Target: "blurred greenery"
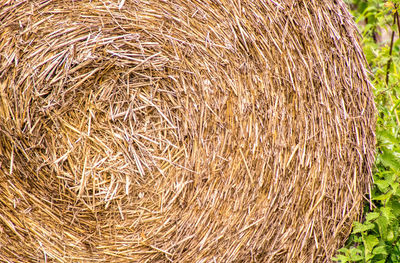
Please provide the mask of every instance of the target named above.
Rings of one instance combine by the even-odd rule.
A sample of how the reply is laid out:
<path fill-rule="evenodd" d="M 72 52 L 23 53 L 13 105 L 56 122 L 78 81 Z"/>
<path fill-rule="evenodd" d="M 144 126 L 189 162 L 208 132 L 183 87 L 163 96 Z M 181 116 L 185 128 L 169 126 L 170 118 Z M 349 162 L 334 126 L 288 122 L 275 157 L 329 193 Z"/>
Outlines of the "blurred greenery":
<path fill-rule="evenodd" d="M 400 41 L 399 37 L 400 29 L 399 13 L 400 9 L 400 0 L 385 1 L 381 0 L 347 0 L 349 5 L 361 32 L 363 48 L 373 76 L 371 80 L 374 86 L 375 101 L 378 112 L 376 129 L 377 143 L 377 154 L 373 178 L 374 184 L 371 195 L 372 204 L 366 204 L 365 213 L 363 222 L 354 222 L 353 230 L 345 247 L 339 249 L 333 260 L 343 263 L 352 262 L 391 263 L 400 261 L 400 174 L 400 74 L 399 70 L 400 62 Z"/>

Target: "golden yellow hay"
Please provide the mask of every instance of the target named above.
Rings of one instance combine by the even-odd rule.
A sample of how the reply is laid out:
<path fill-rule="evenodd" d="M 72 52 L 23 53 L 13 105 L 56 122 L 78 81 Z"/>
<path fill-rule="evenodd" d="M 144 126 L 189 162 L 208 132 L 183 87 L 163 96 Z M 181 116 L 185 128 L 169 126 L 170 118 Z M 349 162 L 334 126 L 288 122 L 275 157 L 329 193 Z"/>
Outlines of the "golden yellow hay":
<path fill-rule="evenodd" d="M 319 0 L 300 1 L 288 0 L 233 1 L 137 0 L 47 0 L 0 0 L 0 261 L 13 262 L 328 262 L 336 249 L 343 244 L 350 231 L 352 222 L 361 215 L 363 197 L 367 194 L 375 146 L 373 98 L 356 29 L 343 1 Z"/>

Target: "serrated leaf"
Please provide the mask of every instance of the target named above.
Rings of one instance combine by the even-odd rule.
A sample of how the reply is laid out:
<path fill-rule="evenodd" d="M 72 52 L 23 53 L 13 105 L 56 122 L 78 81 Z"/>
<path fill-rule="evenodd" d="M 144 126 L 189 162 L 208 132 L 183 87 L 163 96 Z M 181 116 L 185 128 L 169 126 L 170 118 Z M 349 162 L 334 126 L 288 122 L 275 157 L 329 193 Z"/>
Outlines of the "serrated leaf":
<path fill-rule="evenodd" d="M 386 130 L 381 130 L 377 131 L 377 138 L 381 145 L 383 144 L 388 145 L 395 145 L 399 143 L 399 139 L 396 138 L 390 131 Z"/>
<path fill-rule="evenodd" d="M 349 258 L 347 256 L 343 255 L 337 255 L 337 257 L 332 258 L 333 261 L 337 261 L 341 263 L 345 263 L 349 262 Z"/>
<path fill-rule="evenodd" d="M 367 222 L 363 224 L 362 224 L 358 222 L 354 222 L 354 225 L 352 233 L 354 234 L 356 233 L 360 233 L 365 232 L 374 228 L 376 226 L 373 223 Z"/>
<path fill-rule="evenodd" d="M 362 251 L 360 249 L 354 248 L 350 250 L 350 258 L 352 262 L 360 261 L 364 258 L 362 254 Z"/>
<path fill-rule="evenodd" d="M 394 218 L 395 220 L 395 217 L 393 213 L 392 212 L 392 208 L 390 207 L 383 207 L 379 210 L 381 210 L 382 216 L 384 216 L 389 222 L 390 223 Z"/>
<path fill-rule="evenodd" d="M 396 15 L 394 7 L 400 12 L 400 0 L 348 0 L 358 21 L 362 22 L 360 26 L 363 37 L 362 41 L 363 49 L 374 76 L 372 82 L 375 88 L 374 92 L 377 111 L 376 135 L 378 146 L 374 178 L 374 187 L 371 192 L 375 207 L 370 213 L 365 214 L 366 220 L 363 224 L 354 222 L 353 233 L 349 240 L 351 249 L 342 254 L 342 262 L 355 262 L 352 257 L 358 258 L 362 256 L 361 262 L 368 263 L 379 263 L 400 262 L 400 157 L 400 129 L 398 122 L 400 115 L 400 55 L 400 39 L 395 37 L 392 47 L 390 47 L 390 34 L 395 30 L 395 36 L 399 35 L 399 29 L 393 21 Z M 389 34 L 389 39 L 376 40 L 377 34 L 383 36 L 385 32 Z M 353 249 L 355 245 L 363 253 L 356 253 Z M 386 68 L 390 59 L 391 63 L 388 73 Z M 389 84 L 385 81 L 387 73 L 389 78 Z"/>
<path fill-rule="evenodd" d="M 388 224 L 389 222 L 385 217 L 381 216 L 380 217 L 375 220 L 377 221 L 375 221 L 378 227 L 378 229 L 380 236 L 383 240 L 386 240 L 387 236 L 387 234 Z"/>
<path fill-rule="evenodd" d="M 394 233 L 391 229 L 390 231 L 388 231 L 387 237 L 387 241 L 392 242 L 394 239 Z"/>
<path fill-rule="evenodd" d="M 337 250 L 337 252 L 344 253 L 348 255 L 350 250 L 347 248 L 341 248 Z"/>
<path fill-rule="evenodd" d="M 371 199 L 376 200 L 381 201 L 390 199 L 393 193 L 393 191 L 391 190 L 387 192 L 387 193 L 376 196 Z"/>
<path fill-rule="evenodd" d="M 381 150 L 384 152 L 378 157 L 379 159 L 383 165 L 392 169 L 396 171 L 399 171 L 400 169 L 400 158 L 394 152 L 390 150 L 385 147 L 381 147 Z"/>
<path fill-rule="evenodd" d="M 386 247 L 384 246 L 378 246 L 373 249 L 373 254 L 377 255 L 381 254 L 384 255 L 388 255 L 387 250 L 386 252 Z"/>
<path fill-rule="evenodd" d="M 367 214 L 366 217 L 366 221 L 370 221 L 374 220 L 380 216 L 380 213 L 376 212 L 371 212 Z"/>
<path fill-rule="evenodd" d="M 375 180 L 375 186 L 376 184 L 381 192 L 386 192 L 386 191 L 390 184 L 389 183 L 387 180 Z"/>
<path fill-rule="evenodd" d="M 396 197 L 400 197 L 400 188 L 398 187 L 393 191 L 393 195 Z"/>
<path fill-rule="evenodd" d="M 360 236 L 354 236 L 354 242 L 359 243 L 363 242 L 362 241 L 362 237 Z"/>
<path fill-rule="evenodd" d="M 377 237 L 373 235 L 368 235 L 363 238 L 364 242 L 364 246 L 366 251 L 366 254 L 368 254 L 372 251 L 375 246 L 379 244 L 379 241 Z"/>
<path fill-rule="evenodd" d="M 392 208 L 393 209 L 392 211 L 395 217 L 398 218 L 400 217 L 400 202 L 396 200 L 392 200 L 389 204 Z"/>

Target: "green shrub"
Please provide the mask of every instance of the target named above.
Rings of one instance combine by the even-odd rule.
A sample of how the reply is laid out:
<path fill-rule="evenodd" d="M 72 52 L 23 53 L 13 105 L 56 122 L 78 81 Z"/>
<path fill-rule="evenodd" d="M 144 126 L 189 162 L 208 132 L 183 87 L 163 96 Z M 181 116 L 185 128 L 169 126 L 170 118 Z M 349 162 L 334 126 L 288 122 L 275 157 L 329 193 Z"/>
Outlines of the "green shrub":
<path fill-rule="evenodd" d="M 353 230 L 345 248 L 339 249 L 334 261 L 343 262 L 368 262 L 381 263 L 400 262 L 400 147 L 400 74 L 399 70 L 400 62 L 400 39 L 398 38 L 400 27 L 399 15 L 400 7 L 400 0 L 389 1 L 375 0 L 366 1 L 355 0 L 349 1 L 354 15 L 362 33 L 364 50 L 372 72 L 372 82 L 375 88 L 375 101 L 378 112 L 376 129 L 377 143 L 377 152 L 374 176 L 374 185 L 371 191 L 371 199 L 366 208 L 363 222 L 354 222 Z"/>

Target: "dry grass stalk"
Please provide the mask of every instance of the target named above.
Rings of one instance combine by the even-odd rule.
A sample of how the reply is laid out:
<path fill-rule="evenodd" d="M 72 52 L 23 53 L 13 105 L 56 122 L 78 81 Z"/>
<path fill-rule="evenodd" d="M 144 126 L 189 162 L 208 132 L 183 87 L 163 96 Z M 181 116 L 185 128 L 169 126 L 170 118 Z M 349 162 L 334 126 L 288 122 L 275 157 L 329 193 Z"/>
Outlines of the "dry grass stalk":
<path fill-rule="evenodd" d="M 284 262 L 328 262 L 336 248 L 342 245 L 350 230 L 352 221 L 359 216 L 371 173 L 374 148 L 374 112 L 373 99 L 355 26 L 342 1 L 315 0 L 305 1 L 230 1 L 181 1 L 124 1 L 0 0 L 0 261 L 13 262 Z"/>

